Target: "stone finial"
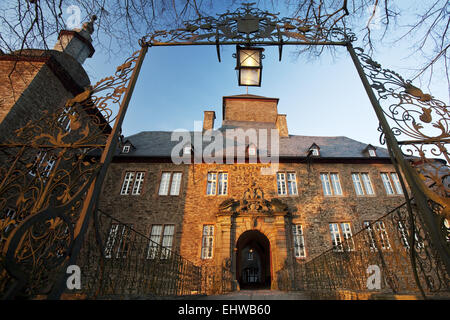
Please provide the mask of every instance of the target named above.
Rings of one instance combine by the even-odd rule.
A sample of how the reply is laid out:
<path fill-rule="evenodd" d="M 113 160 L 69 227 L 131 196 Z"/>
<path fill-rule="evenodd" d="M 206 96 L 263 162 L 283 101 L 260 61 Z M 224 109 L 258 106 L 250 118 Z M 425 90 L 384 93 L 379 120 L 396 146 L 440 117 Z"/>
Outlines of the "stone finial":
<path fill-rule="evenodd" d="M 88 32 L 89 34 L 93 34 L 94 28 L 94 21 L 97 20 L 97 16 L 96 15 L 92 15 L 91 18 L 92 19 L 88 22 L 83 23 L 82 28 L 82 30 L 84 30 Z"/>

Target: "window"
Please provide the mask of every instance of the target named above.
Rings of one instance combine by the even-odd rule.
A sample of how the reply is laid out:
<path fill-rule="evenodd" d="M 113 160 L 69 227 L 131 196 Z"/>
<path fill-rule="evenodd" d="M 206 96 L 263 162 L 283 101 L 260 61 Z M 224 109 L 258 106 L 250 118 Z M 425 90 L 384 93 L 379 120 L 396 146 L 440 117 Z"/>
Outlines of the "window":
<path fill-rule="evenodd" d="M 174 229 L 174 225 L 153 225 L 151 231 L 149 244 L 147 252 L 147 259 L 156 259 L 158 252 L 158 248 L 162 249 L 161 250 L 160 259 L 167 259 L 171 252 L 173 243 Z"/>
<path fill-rule="evenodd" d="M 35 157 L 34 162 L 28 173 L 29 174 L 34 177 L 35 177 L 37 173 L 40 173 L 40 176 L 46 178 L 49 176 L 55 164 L 56 160 L 57 159 L 53 156 L 49 156 L 47 151 L 39 151 L 37 155 Z"/>
<path fill-rule="evenodd" d="M 71 132 L 71 123 L 72 119 L 75 119 L 76 111 L 70 109 L 72 108 L 65 107 L 62 112 L 57 121 L 64 130 L 64 131 L 69 132 Z"/>
<path fill-rule="evenodd" d="M 315 156 L 319 156 L 319 150 L 316 148 L 311 149 L 312 151 L 312 155 Z"/>
<path fill-rule="evenodd" d="M 277 185 L 278 195 L 285 195 L 287 194 L 286 181 L 285 173 L 277 173 Z"/>
<path fill-rule="evenodd" d="M 377 221 L 371 225 L 369 221 L 365 221 L 363 226 L 367 229 L 369 241 L 369 244 L 371 251 L 376 251 L 377 247 L 375 241 L 378 241 L 380 247 L 384 250 L 388 250 L 391 248 L 388 235 L 386 231 L 385 225 L 383 221 Z"/>
<path fill-rule="evenodd" d="M 5 226 L 4 231 L 4 232 L 6 236 L 9 229 L 17 224 L 13 223 L 15 222 L 16 210 L 12 208 L 5 208 L 2 215 L 1 214 L 1 219 L 0 221 L 3 223 L 7 223 L 6 228 Z"/>
<path fill-rule="evenodd" d="M 398 229 L 401 236 L 401 240 L 403 245 L 406 249 L 410 249 L 409 240 L 409 234 L 404 221 L 400 220 L 398 222 Z M 424 242 L 422 238 L 416 232 L 414 242 L 417 249 L 421 249 L 424 248 Z"/>
<path fill-rule="evenodd" d="M 298 258 L 305 258 L 306 256 L 305 246 L 304 241 L 302 225 L 298 224 L 296 224 L 292 226 L 294 245 L 294 249 L 295 257 Z"/>
<path fill-rule="evenodd" d="M 209 172 L 207 176 L 207 189 L 206 194 L 209 195 L 226 195 L 228 191 L 228 173 L 224 172 Z"/>
<path fill-rule="evenodd" d="M 341 187 L 338 173 L 320 173 L 324 195 L 327 196 L 335 196 L 342 195 L 342 191 Z"/>
<path fill-rule="evenodd" d="M 344 222 L 339 224 L 337 223 L 330 223 L 329 225 L 331 236 L 332 245 L 334 250 L 338 252 L 344 252 L 344 244 L 347 251 L 354 251 L 355 249 L 354 241 L 353 241 L 350 223 Z"/>
<path fill-rule="evenodd" d="M 163 172 L 161 176 L 161 178 L 159 190 L 158 194 L 162 196 L 165 196 L 170 194 L 172 196 L 178 196 L 180 191 L 182 177 L 182 173 L 180 172 Z"/>
<path fill-rule="evenodd" d="M 214 226 L 212 225 L 204 225 L 203 228 L 202 244 L 201 257 L 203 259 L 211 259 L 213 254 L 213 246 L 214 230 Z"/>
<path fill-rule="evenodd" d="M 192 146 L 188 145 L 189 146 L 185 146 L 183 149 L 183 155 L 191 155 L 192 151 Z"/>
<path fill-rule="evenodd" d="M 368 195 L 374 195 L 374 191 L 371 182 L 370 178 L 368 174 L 369 173 L 352 173 L 352 178 L 355 189 L 356 194 L 360 196 L 367 194 Z"/>
<path fill-rule="evenodd" d="M 122 152 L 125 153 L 129 153 L 130 149 L 130 146 L 129 145 L 125 145 L 124 147 L 123 145 L 123 149 Z"/>
<path fill-rule="evenodd" d="M 372 157 L 376 157 L 376 151 L 373 149 L 368 149 L 369 156 Z"/>
<path fill-rule="evenodd" d="M 140 195 L 142 191 L 145 176 L 145 172 L 140 172 L 126 171 L 120 194 L 123 195 L 129 195 L 130 193 L 133 195 Z"/>
<path fill-rule="evenodd" d="M 132 225 L 128 225 L 113 223 L 111 226 L 105 248 L 105 258 L 109 259 L 115 256 L 117 258 L 127 258 L 130 243 L 131 231 Z M 114 251 L 116 253 L 114 256 Z"/>
<path fill-rule="evenodd" d="M 252 145 L 253 146 L 249 146 L 248 151 L 248 155 L 251 156 L 256 156 L 257 153 L 256 148 L 256 147 Z"/>
<path fill-rule="evenodd" d="M 278 172 L 277 175 L 277 185 L 278 195 L 296 195 L 298 194 L 296 177 L 296 173 L 290 172 L 284 173 L 286 172 Z"/>
<path fill-rule="evenodd" d="M 389 173 L 381 173 L 381 177 L 387 194 L 390 195 L 396 195 L 394 194 L 402 195 L 403 193 L 402 189 L 397 173 L 393 172 Z M 395 190 L 394 191 L 393 185 L 395 186 Z"/>

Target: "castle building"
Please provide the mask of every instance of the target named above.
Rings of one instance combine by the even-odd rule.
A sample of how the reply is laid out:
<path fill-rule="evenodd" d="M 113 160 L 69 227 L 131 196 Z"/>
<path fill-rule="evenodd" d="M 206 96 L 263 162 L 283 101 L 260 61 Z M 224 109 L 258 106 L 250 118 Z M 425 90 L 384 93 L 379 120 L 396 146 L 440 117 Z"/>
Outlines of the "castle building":
<path fill-rule="evenodd" d="M 277 114 L 278 99 L 246 94 L 223 97 L 223 117 L 221 127 L 214 130 L 215 111 L 205 111 L 202 130 L 190 132 L 145 131 L 125 138 L 123 144 L 109 167 L 99 202 L 99 209 L 111 215 L 149 237 L 153 242 L 173 251 L 197 265 L 229 272 L 230 290 L 249 287 L 284 288 L 298 281 L 296 266 L 331 248 L 337 251 L 354 250 L 349 241 L 345 248 L 342 241 L 363 228 L 367 222 L 373 221 L 404 202 L 402 189 L 386 149 L 376 147 L 341 136 L 328 137 L 289 135 L 285 114 Z M 105 250 L 111 257 L 118 248 L 107 245 L 113 242 L 120 244 L 122 235 L 119 225 L 111 224 Z M 375 232 L 384 233 L 381 224 Z M 155 258 L 150 249 L 148 259 Z"/>

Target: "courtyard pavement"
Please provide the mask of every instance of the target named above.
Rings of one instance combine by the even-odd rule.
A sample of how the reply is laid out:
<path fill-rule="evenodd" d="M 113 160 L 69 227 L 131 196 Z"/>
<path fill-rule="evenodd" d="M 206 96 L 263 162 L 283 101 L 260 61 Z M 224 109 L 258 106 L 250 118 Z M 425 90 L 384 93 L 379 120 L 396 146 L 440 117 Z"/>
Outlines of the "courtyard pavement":
<path fill-rule="evenodd" d="M 310 300 L 309 296 L 304 292 L 299 291 L 287 292 L 275 290 L 263 289 L 265 290 L 242 290 L 229 293 L 221 295 L 213 295 L 198 297 L 197 300 Z"/>

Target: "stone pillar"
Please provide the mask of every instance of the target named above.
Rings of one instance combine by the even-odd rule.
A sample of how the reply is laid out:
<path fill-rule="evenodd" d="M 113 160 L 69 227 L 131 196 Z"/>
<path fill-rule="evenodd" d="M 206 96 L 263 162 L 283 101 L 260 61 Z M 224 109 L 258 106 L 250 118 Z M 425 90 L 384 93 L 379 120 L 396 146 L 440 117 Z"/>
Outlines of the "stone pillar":
<path fill-rule="evenodd" d="M 227 215 L 222 215 L 217 217 L 217 222 L 216 224 L 217 232 L 215 250 L 215 257 L 214 261 L 219 273 L 221 273 L 225 263 L 228 258 L 230 263 L 230 268 L 232 268 L 234 242 L 232 238 L 232 217 Z"/>
<path fill-rule="evenodd" d="M 271 289 L 279 289 L 278 282 L 278 272 L 284 267 L 287 257 L 287 251 L 288 249 L 286 235 L 286 226 L 284 213 L 279 215 L 275 214 L 275 220 L 273 224 L 275 233 L 275 243 L 271 244 L 272 257 L 273 261 L 272 264 L 273 274 L 273 278 L 272 282 Z"/>

